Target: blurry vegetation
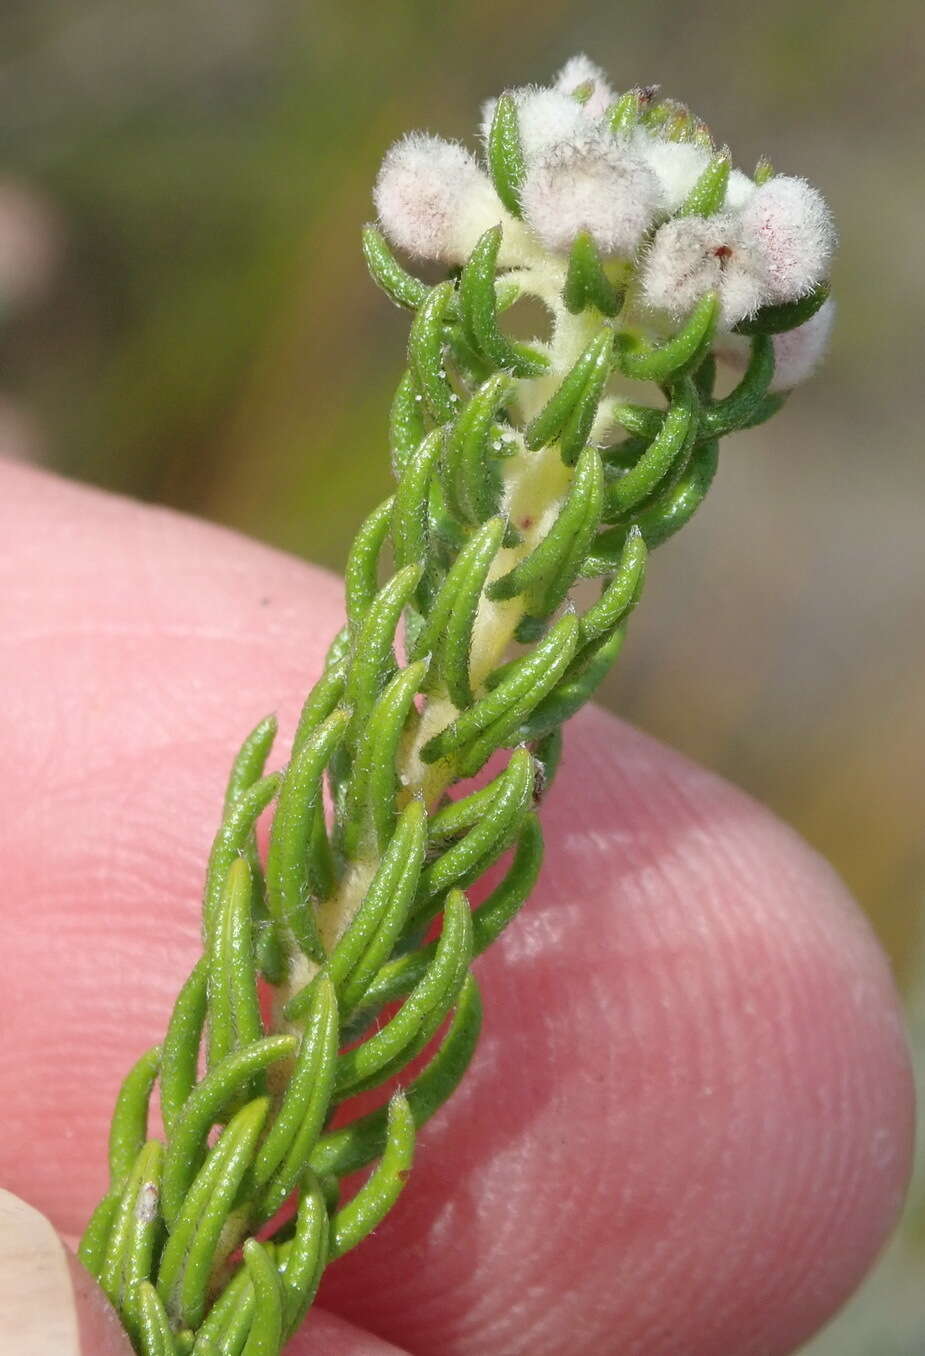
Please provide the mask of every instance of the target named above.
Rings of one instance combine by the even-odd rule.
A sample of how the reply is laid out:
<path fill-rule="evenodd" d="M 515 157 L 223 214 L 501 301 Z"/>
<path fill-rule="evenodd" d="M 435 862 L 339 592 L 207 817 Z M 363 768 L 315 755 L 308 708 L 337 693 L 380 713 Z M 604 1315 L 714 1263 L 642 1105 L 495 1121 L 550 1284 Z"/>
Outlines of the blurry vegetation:
<path fill-rule="evenodd" d="M 620 85 L 654 80 L 701 112 L 746 168 L 767 151 L 781 170 L 805 174 L 828 193 L 844 236 L 835 281 L 841 316 L 829 366 L 768 429 L 742 436 L 728 452 L 700 524 L 655 558 L 644 608 L 605 699 L 623 714 L 764 798 L 834 862 L 869 912 L 907 984 L 922 967 L 916 937 L 925 876 L 920 756 L 925 739 L 922 498 L 919 347 L 924 300 L 920 226 L 925 217 L 920 75 L 925 55 L 925 14 L 918 0 L 811 5 L 791 0 L 762 9 L 729 1 L 616 7 L 600 0 L 506 0 L 384 5 L 187 0 L 128 6 L 113 0 L 6 0 L 0 13 L 0 178 L 30 184 L 53 205 L 66 242 L 52 288 L 9 321 L 0 340 L 3 395 L 39 421 L 44 461 L 75 477 L 200 513 L 337 568 L 358 517 L 387 492 L 386 417 L 407 327 L 364 277 L 357 243 L 377 165 L 389 142 L 412 126 L 471 138 L 480 101 L 500 86 L 548 76 L 572 51 L 586 49 Z M 818 1353 L 912 1356 L 925 1307 L 909 1276 L 922 1210 L 856 1311 L 818 1342 Z"/>

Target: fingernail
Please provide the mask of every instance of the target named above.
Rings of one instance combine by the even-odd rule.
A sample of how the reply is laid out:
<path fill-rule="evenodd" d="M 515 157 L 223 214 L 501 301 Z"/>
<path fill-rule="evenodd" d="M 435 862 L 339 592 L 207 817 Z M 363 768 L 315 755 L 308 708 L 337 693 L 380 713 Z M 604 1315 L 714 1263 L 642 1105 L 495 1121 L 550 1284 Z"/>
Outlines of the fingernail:
<path fill-rule="evenodd" d="M 131 1356 L 131 1348 L 114 1310 L 92 1277 L 67 1250 L 47 1218 L 20 1199 L 0 1187 L 0 1346 L 8 1336 L 15 1335 L 16 1351 L 31 1356 Z"/>

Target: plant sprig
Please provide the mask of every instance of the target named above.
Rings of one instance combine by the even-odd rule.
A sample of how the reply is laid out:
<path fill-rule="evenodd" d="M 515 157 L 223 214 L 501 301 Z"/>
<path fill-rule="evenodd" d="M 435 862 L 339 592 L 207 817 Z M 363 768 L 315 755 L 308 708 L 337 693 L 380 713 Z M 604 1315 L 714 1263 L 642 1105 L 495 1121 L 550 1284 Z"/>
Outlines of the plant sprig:
<path fill-rule="evenodd" d="M 359 1244 L 395 1205 L 412 1165 L 415 1135 L 457 1087 L 476 1049 L 482 1009 L 472 963 L 510 924 L 536 884 L 543 854 L 537 807 L 557 774 L 563 724 L 591 698 L 617 656 L 644 583 L 648 553 L 688 523 L 712 484 L 721 437 L 769 418 L 784 398 L 769 391 L 776 367 L 773 335 L 810 320 L 827 293 L 821 284 L 796 304 L 762 307 L 738 326 L 751 358 L 738 386 L 720 399 L 713 395 L 721 294 L 709 289 L 674 326 L 642 324 L 638 259 L 608 260 L 589 232 L 579 231 L 566 257 L 524 240 L 520 198 L 535 171 L 517 121 L 528 104 L 509 95 L 499 100 L 488 136 L 488 165 L 505 219 L 482 230 L 456 273 L 432 286 L 405 270 L 376 226 L 364 230 L 365 261 L 387 297 L 412 312 L 408 359 L 391 412 L 394 494 L 367 516 L 350 551 L 346 574 L 347 619 L 304 706 L 287 766 L 266 774 L 277 723 L 269 716 L 247 737 L 234 764 L 205 878 L 201 958 L 180 993 L 163 1043 L 141 1056 L 119 1093 L 110 1136 L 110 1188 L 87 1227 L 79 1254 L 110 1296 L 141 1356 L 274 1356 L 302 1322 L 327 1265 Z M 706 129 L 677 104 L 652 105 L 633 90 L 604 119 L 617 140 L 636 126 L 702 146 Z M 730 178 L 729 156 L 711 147 L 675 218 L 704 224 L 721 211 Z M 553 318 L 549 341 L 524 344 L 505 333 L 499 317 L 521 296 L 539 297 Z M 507 873 L 475 910 L 464 892 L 505 857 Z M 613 389 L 615 379 L 654 384 L 655 404 L 626 400 Z M 267 862 L 257 853 L 256 823 L 274 806 Z M 376 1087 L 384 1093 L 378 1109 L 350 1115 L 353 1097 Z M 165 1142 L 148 1137 L 149 1103 L 158 1089 Z M 364 1167 L 369 1176 L 349 1199 L 342 1199 L 341 1181 Z M 599 579 L 598 598 L 579 607 L 577 583 Z M 516 263 L 504 263 L 507 237 L 520 242 Z M 582 109 L 596 98 L 592 80 L 579 90 Z M 426 1050 L 427 1062 L 410 1080 L 406 1068 Z M 605 432 L 619 426 L 627 437 L 608 446 Z"/>

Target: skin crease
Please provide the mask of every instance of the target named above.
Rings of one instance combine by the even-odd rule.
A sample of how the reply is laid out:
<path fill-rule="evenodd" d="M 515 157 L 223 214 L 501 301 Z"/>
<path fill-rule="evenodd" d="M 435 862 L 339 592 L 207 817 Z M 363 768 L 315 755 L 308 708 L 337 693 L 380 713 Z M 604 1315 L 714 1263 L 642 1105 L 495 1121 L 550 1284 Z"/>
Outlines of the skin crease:
<path fill-rule="evenodd" d="M 896 997 L 880 949 L 836 876 L 793 833 L 738 791 L 599 711 L 585 712 L 569 728 L 564 766 L 543 810 L 549 852 L 540 887 L 502 941 L 476 965 L 487 1014 L 473 1069 L 456 1096 L 422 1134 L 408 1187 L 393 1215 L 354 1253 L 330 1269 L 317 1310 L 290 1349 L 294 1356 L 372 1356 L 397 1350 L 420 1356 L 772 1356 L 794 1350 L 853 1290 L 895 1221 L 910 1165 L 913 1096 Z M 76 487 L 18 465 L 0 466 L 1 709 L 4 714 L 1 833 L 4 866 L 0 1182 L 45 1212 L 62 1232 L 78 1232 L 103 1188 L 106 1133 L 118 1082 L 144 1047 L 160 1039 L 177 990 L 197 955 L 202 874 L 233 749 L 267 711 L 277 710 L 283 734 L 273 765 L 280 765 L 303 698 L 342 615 L 341 586 L 329 576 L 219 529 Z"/>

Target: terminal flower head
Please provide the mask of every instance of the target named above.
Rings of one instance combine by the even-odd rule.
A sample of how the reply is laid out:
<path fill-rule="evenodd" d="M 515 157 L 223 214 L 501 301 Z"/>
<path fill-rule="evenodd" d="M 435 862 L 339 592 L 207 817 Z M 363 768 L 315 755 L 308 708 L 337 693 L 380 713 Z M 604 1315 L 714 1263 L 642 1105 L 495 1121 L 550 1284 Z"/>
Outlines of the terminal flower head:
<path fill-rule="evenodd" d="M 488 100 L 482 117 L 483 163 L 462 145 L 420 132 L 404 137 L 387 153 L 376 184 L 375 200 L 382 229 L 391 242 L 415 257 L 461 266 L 486 230 L 502 225 L 498 266 L 535 269 L 548 260 L 547 278 L 560 277 L 576 241 L 589 239 L 604 263 L 615 261 L 615 277 L 634 280 L 626 292 L 634 325 L 663 334 L 666 322 L 682 322 L 708 291 L 719 293 L 719 330 L 727 332 L 765 307 L 797 301 L 827 279 L 836 240 L 831 215 L 822 195 L 801 177 L 771 174 L 767 165 L 754 178 L 733 165 L 727 149 L 717 152 L 707 127 L 683 105 L 670 100 L 655 102 L 655 87 L 635 88 L 618 97 L 601 69 L 582 54 L 568 60 L 548 86 L 531 85 L 509 90 L 504 111 L 510 172 L 502 182 L 497 175 L 498 140 L 491 141 L 500 100 Z M 701 194 L 713 175 L 715 190 L 705 200 Z M 811 334 L 822 334 L 820 320 Z"/>

